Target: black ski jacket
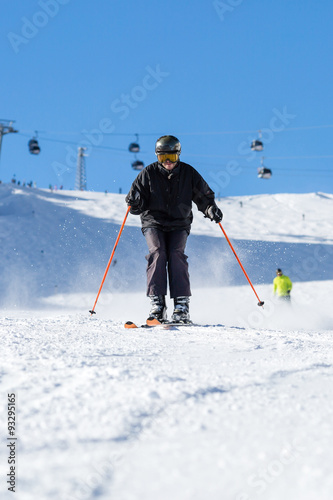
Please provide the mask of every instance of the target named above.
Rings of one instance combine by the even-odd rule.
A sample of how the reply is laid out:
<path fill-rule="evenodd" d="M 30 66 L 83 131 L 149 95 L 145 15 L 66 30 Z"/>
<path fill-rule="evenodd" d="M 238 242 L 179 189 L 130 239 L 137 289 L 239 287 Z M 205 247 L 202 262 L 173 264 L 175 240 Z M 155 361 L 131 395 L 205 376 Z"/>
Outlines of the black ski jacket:
<path fill-rule="evenodd" d="M 176 165 L 172 171 L 167 171 L 159 162 L 154 162 L 143 169 L 134 181 L 126 198 L 126 203 L 132 207 L 130 212 L 134 214 L 140 214 L 142 228 L 153 227 L 166 231 L 178 229 L 185 229 L 189 232 L 193 218 L 192 207 L 192 201 L 196 204 L 199 210 L 204 213 L 209 206 L 214 205 L 214 193 L 202 177 L 191 165 L 181 162 Z"/>

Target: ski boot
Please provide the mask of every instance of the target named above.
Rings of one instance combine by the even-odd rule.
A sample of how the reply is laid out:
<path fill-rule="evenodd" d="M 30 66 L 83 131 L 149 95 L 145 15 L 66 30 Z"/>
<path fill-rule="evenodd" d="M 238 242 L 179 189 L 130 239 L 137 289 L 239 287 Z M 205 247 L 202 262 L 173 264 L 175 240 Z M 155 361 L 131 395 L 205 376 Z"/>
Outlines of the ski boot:
<path fill-rule="evenodd" d="M 146 321 L 147 325 L 152 325 L 165 322 L 167 318 L 167 316 L 166 312 L 167 308 L 165 302 L 165 296 L 161 295 L 157 295 L 159 296 L 150 296 L 151 302 L 151 308 L 148 319 Z"/>
<path fill-rule="evenodd" d="M 189 312 L 189 300 L 190 300 L 188 296 L 182 296 L 174 299 L 174 310 L 173 312 L 171 321 L 174 323 L 182 323 L 187 324 L 191 323 Z"/>

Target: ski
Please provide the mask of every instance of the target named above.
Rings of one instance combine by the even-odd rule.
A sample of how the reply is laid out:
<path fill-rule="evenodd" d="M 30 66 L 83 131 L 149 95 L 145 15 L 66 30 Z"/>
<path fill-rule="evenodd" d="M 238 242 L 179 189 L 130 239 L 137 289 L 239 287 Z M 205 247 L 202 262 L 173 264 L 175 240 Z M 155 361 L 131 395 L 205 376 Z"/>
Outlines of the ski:
<path fill-rule="evenodd" d="M 171 329 L 170 325 L 163 323 L 149 324 L 151 325 L 145 324 L 137 325 L 137 324 L 131 321 L 127 321 L 124 325 L 125 328 L 128 329 L 136 329 L 140 328 L 145 329 L 149 329 L 159 327 L 165 329 Z"/>
<path fill-rule="evenodd" d="M 154 321 L 149 321 L 149 324 L 144 324 L 138 325 L 135 323 L 131 321 L 127 321 L 124 325 L 124 327 L 128 329 L 143 328 L 154 328 L 159 327 L 163 329 L 169 329 L 176 328 L 182 326 L 198 326 L 190 322 L 184 323 L 186 322 L 174 322 L 170 321 L 160 322 L 157 320 L 152 320 Z"/>

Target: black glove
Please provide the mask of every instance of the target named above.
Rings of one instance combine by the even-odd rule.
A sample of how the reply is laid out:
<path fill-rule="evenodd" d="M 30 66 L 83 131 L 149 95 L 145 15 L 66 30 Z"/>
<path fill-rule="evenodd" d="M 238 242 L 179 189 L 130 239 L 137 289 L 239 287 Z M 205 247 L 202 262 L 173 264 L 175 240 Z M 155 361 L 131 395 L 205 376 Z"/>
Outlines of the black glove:
<path fill-rule="evenodd" d="M 222 212 L 216 204 L 209 206 L 206 209 L 205 213 L 208 218 L 213 221 L 217 223 L 221 222 L 223 217 L 223 213 Z"/>
<path fill-rule="evenodd" d="M 130 196 L 127 196 L 126 199 L 127 204 L 131 207 L 130 212 L 131 214 L 138 215 L 142 212 L 141 207 L 141 200 L 140 193 L 137 191 L 133 191 Z"/>

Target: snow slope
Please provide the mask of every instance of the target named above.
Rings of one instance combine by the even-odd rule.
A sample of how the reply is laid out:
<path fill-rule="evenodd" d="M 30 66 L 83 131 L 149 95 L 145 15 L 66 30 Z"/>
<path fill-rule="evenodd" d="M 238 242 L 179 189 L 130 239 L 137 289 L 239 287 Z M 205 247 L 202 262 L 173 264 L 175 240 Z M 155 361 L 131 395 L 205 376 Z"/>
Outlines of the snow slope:
<path fill-rule="evenodd" d="M 284 499 L 290 500 L 331 499 L 333 486 L 330 464 L 333 460 L 332 437 L 333 314 L 332 309 L 333 260 L 333 195 L 320 193 L 229 198 L 218 201 L 224 213 L 223 225 L 266 307 L 258 309 L 255 297 L 217 225 L 196 213 L 187 249 L 192 281 L 191 318 L 201 326 L 172 330 L 124 330 L 124 320 L 144 321 L 149 307 L 145 292 L 145 245 L 137 217 L 129 216 L 94 316 L 89 314 L 126 209 L 123 195 L 99 193 L 55 192 L 0 184 L 1 264 L 0 298 L 1 310 L 1 416 L 0 485 L 1 499 L 13 498 L 7 488 L 8 459 L 7 392 L 17 394 L 17 500 L 141 499 L 217 500 Z M 292 307 L 282 306 L 271 296 L 271 283 L 278 265 L 293 279 Z"/>

